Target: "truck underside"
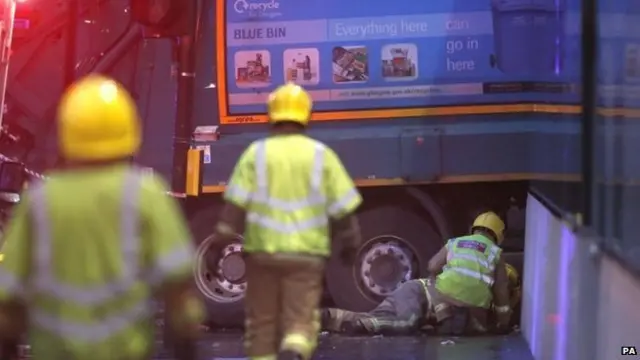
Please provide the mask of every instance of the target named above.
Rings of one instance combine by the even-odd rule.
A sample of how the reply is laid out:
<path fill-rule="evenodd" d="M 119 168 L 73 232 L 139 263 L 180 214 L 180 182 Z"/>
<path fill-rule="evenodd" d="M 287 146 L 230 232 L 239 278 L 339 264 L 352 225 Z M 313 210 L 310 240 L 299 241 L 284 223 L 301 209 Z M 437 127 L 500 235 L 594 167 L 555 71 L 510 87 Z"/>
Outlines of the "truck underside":
<path fill-rule="evenodd" d="M 404 281 L 427 275 L 427 262 L 443 245 L 445 240 L 455 235 L 465 234 L 474 216 L 487 209 L 497 209 L 507 215 L 509 230 L 503 247 L 507 255 L 506 260 L 521 271 L 523 258 L 524 210 L 528 182 L 514 181 L 500 183 L 446 184 L 419 186 L 374 187 L 361 189 L 365 200 L 359 214 L 364 244 L 359 251 L 356 264 L 352 267 L 344 267 L 337 258 L 330 258 L 326 273 L 325 304 L 358 311 L 368 311 L 375 307 L 382 299 Z M 199 245 L 194 273 L 197 286 L 207 299 L 212 322 L 221 326 L 236 326 L 243 317 L 242 297 L 246 286 L 244 275 L 244 262 L 241 255 L 242 240 L 240 236 L 221 250 L 211 247 L 211 234 L 221 203 L 219 196 L 210 195 L 203 198 L 190 199 L 187 204 L 191 217 L 192 230 Z M 334 253 L 339 249 L 340 243 L 333 243 Z"/>
<path fill-rule="evenodd" d="M 330 258 L 326 276 L 326 302 L 352 310 L 367 311 L 405 280 L 426 275 L 426 263 L 448 238 L 466 233 L 473 216 L 490 209 L 504 216 L 509 227 L 504 247 L 510 263 L 522 271 L 524 220 L 524 210 L 529 182 L 533 180 L 553 181 L 577 179 L 578 143 L 578 118 L 541 113 L 530 105 L 516 113 L 410 118 L 369 119 L 313 124 L 310 135 L 323 141 L 336 150 L 361 189 L 365 199 L 359 215 L 364 241 L 355 267 L 346 267 Z M 196 76 L 191 98 L 176 101 L 178 70 L 176 44 L 170 39 L 144 39 L 139 25 L 129 19 L 128 1 L 83 0 L 78 3 L 76 77 L 93 71 L 111 74 L 130 89 L 138 103 L 144 127 L 144 146 L 136 161 L 167 177 L 175 176 L 173 157 L 178 101 L 188 101 L 193 112 L 188 131 L 193 132 L 199 126 L 217 126 L 216 75 L 213 66 L 216 56 L 213 5 L 204 1 L 196 45 Z M 65 7 L 54 1 L 31 0 L 38 9 L 40 19 L 14 41 L 7 96 L 6 126 L 27 140 L 6 145 L 5 154 L 25 159 L 29 166 L 39 170 L 51 168 L 57 164 L 54 120 L 56 103 L 64 86 L 63 57 L 68 28 Z M 186 197 L 183 203 L 199 249 L 194 264 L 194 278 L 208 305 L 211 321 L 221 326 L 238 326 L 243 320 L 242 299 L 245 287 L 241 237 L 211 255 L 210 238 L 221 204 L 220 193 L 238 156 L 249 143 L 265 134 L 265 125 L 219 125 L 216 138 L 195 140 L 189 145 L 209 154 L 210 161 L 198 161 L 195 172 L 182 171 L 188 182 L 196 183 L 197 192 Z"/>

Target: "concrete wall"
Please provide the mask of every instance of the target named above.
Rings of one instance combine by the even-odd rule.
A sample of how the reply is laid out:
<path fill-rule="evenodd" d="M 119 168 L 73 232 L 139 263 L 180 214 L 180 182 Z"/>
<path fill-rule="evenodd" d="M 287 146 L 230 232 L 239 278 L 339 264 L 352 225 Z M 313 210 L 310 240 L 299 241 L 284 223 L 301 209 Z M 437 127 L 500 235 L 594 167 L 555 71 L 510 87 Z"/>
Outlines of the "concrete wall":
<path fill-rule="evenodd" d="M 640 279 L 635 278 L 613 260 L 600 252 L 594 242 L 588 236 L 574 232 L 568 225 L 556 217 L 535 197 L 530 194 L 527 205 L 527 224 L 523 288 L 522 331 L 536 360 L 596 360 L 621 358 L 619 347 L 629 345 L 640 346 L 640 313 L 634 305 L 640 298 Z"/>

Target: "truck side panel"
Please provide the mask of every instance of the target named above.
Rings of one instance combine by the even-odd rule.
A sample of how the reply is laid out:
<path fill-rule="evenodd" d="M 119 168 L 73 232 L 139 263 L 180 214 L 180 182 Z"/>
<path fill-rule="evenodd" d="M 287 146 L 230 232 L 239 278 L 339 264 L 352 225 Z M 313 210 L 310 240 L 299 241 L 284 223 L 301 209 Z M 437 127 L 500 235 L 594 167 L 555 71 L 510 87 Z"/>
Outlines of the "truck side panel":
<path fill-rule="evenodd" d="M 577 121 L 558 121 L 552 117 L 532 114 L 519 116 L 522 120 L 512 120 L 515 116 L 479 116 L 460 119 L 443 119 L 424 121 L 424 125 L 396 124 L 390 120 L 375 126 L 365 125 L 331 129 L 325 126 L 311 127 L 310 134 L 335 149 L 341 157 L 354 178 L 361 180 L 393 180 L 402 179 L 408 183 L 488 181 L 538 179 L 563 179 L 579 173 L 579 141 Z M 223 132 L 220 140 L 213 142 L 198 142 L 198 144 L 211 146 L 212 164 L 204 164 L 204 185 L 221 185 L 226 181 L 232 167 L 243 149 L 253 140 L 263 136 L 261 132 L 227 135 Z"/>

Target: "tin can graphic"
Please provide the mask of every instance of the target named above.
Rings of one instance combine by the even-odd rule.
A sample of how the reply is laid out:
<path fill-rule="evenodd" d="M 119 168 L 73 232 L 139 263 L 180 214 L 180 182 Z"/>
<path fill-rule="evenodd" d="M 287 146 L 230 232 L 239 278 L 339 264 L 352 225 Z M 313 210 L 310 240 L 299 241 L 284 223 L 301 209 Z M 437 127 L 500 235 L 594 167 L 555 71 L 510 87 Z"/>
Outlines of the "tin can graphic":
<path fill-rule="evenodd" d="M 492 10 L 495 52 L 489 60 L 491 65 L 504 73 L 513 74 L 559 74 L 562 69 L 562 60 L 564 49 L 564 18 L 566 11 L 566 0 L 492 0 L 491 6 Z"/>

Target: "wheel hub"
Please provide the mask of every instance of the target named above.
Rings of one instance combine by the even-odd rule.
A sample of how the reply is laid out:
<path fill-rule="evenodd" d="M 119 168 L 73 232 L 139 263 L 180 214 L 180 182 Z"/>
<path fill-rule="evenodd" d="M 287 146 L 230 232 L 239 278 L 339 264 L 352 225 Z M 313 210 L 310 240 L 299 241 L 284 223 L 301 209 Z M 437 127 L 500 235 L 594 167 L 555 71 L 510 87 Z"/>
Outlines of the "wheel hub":
<path fill-rule="evenodd" d="M 397 289 L 398 286 L 405 281 L 410 280 L 412 272 L 412 268 L 411 259 L 406 250 L 403 249 L 398 242 L 376 243 L 370 249 L 363 254 L 360 269 L 361 279 L 368 290 L 377 295 L 383 296 Z"/>
<path fill-rule="evenodd" d="M 242 298 L 246 289 L 246 285 L 245 272 L 246 268 L 244 260 L 242 256 L 243 247 L 241 243 L 236 242 L 229 244 L 217 253 L 211 253 L 217 250 L 213 238 L 208 238 L 200 244 L 197 250 L 196 257 L 196 265 L 194 269 L 194 274 L 197 287 L 206 297 L 218 302 L 233 302 Z"/>
<path fill-rule="evenodd" d="M 402 269 L 400 269 L 399 262 L 395 257 L 388 255 L 383 255 L 374 259 L 371 265 L 370 274 L 375 283 L 388 287 L 392 286 L 402 280 Z"/>
<path fill-rule="evenodd" d="M 242 245 L 235 243 L 226 246 L 222 252 L 218 265 L 218 281 L 225 289 L 233 293 L 242 293 L 245 289 L 245 283 L 244 279 L 245 275 L 245 262 L 241 255 L 242 253 Z"/>
<path fill-rule="evenodd" d="M 233 244 L 226 247 L 220 260 L 218 266 L 220 276 L 230 282 L 236 284 L 238 284 L 244 281 L 246 265 L 242 256 L 242 246 L 239 244 Z"/>

